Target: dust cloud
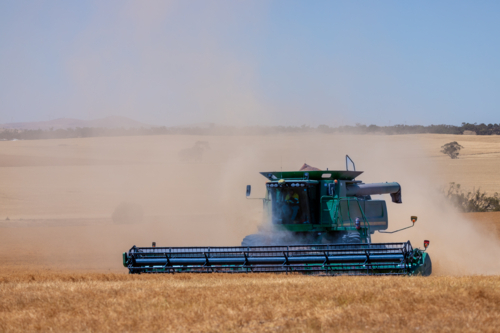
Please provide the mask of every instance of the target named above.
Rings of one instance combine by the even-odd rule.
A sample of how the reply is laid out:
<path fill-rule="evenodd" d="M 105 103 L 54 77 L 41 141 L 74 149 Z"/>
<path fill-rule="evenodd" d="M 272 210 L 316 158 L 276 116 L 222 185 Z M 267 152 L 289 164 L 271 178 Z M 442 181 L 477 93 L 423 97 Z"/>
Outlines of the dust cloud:
<path fill-rule="evenodd" d="M 419 215 L 416 227 L 394 235 L 375 235 L 374 241 L 400 241 L 410 239 L 415 247 L 425 239 L 431 240 L 430 252 L 438 274 L 487 274 L 500 273 L 498 261 L 500 246 L 490 233 L 451 209 L 436 191 L 444 182 L 439 175 L 447 171 L 426 148 L 432 136 L 335 135 L 297 134 L 258 136 L 212 136 L 176 135 L 0 142 L 0 248 L 3 254 L 2 267 L 126 271 L 121 265 L 121 254 L 134 246 L 149 246 L 154 241 L 159 246 L 214 246 L 239 245 L 244 236 L 256 232 L 262 224 L 262 201 L 245 199 L 245 185 L 252 184 L 254 197 L 264 196 L 265 180 L 259 171 L 296 170 L 305 162 L 322 169 L 345 169 L 344 156 L 348 153 L 365 173 L 359 178 L 367 182 L 399 181 L 403 189 L 403 205 L 388 203 L 391 230 L 408 225 L 410 215 Z M 38 101 L 25 109 L 49 108 L 55 117 L 95 118 L 117 113 L 145 122 L 170 126 L 210 122 L 235 125 L 305 123 L 310 121 L 311 97 L 305 107 L 283 103 L 270 103 L 266 92 L 262 91 L 256 61 L 247 50 L 252 44 L 245 40 L 245 52 L 235 52 L 233 31 L 237 37 L 244 35 L 246 29 L 253 29 L 263 36 L 268 36 L 260 14 L 266 11 L 268 4 L 256 3 L 240 8 L 236 5 L 199 4 L 198 11 L 192 11 L 192 4 L 173 1 L 154 1 L 146 5 L 129 2 L 118 8 L 114 3 L 96 3 L 88 25 L 76 34 L 65 48 L 62 70 L 65 76 L 64 87 L 73 87 L 70 93 L 57 93 L 50 103 L 31 95 L 40 88 L 23 91 L 19 100 Z M 111 216 L 122 202 L 140 206 L 143 211 L 142 223 L 134 224 L 114 224 Z M 199 141 L 207 141 L 210 147 L 200 160 L 179 160 L 179 153 L 194 146 Z M 340 103 L 335 106 L 345 111 L 323 113 L 323 120 L 350 122 L 349 114 Z M 445 142 L 431 139 L 436 150 Z M 20 119 L 33 118 L 33 114 L 25 113 Z M 13 83 L 21 76 L 12 74 Z M 328 110 L 333 108 L 329 99 Z"/>
<path fill-rule="evenodd" d="M 414 228 L 390 235 L 374 234 L 373 242 L 411 240 L 413 246 L 420 246 L 425 238 L 432 242 L 429 249 L 436 274 L 500 274 L 497 257 L 500 253 L 500 243 L 489 232 L 450 208 L 437 190 L 443 183 L 436 171 L 442 166 L 429 156 L 420 141 L 424 136 L 398 136 L 310 135 L 233 136 L 156 136 L 0 142 L 1 158 L 13 160 L 8 167 L 0 168 L 1 189 L 0 216 L 0 248 L 4 256 L 3 266 L 19 269 L 40 267 L 57 270 L 111 271 L 127 272 L 121 265 L 121 254 L 134 246 L 150 246 L 153 241 L 159 246 L 224 246 L 239 245 L 244 236 L 256 232 L 263 224 L 262 200 L 246 200 L 245 185 L 252 184 L 252 198 L 264 197 L 266 179 L 260 175 L 260 171 L 297 170 L 304 162 L 322 169 L 345 169 L 345 154 L 352 156 L 358 170 L 366 172 L 358 178 L 366 182 L 398 181 L 402 186 L 403 204 L 393 204 L 387 196 L 389 215 L 389 231 L 409 225 L 411 214 L 420 217 Z M 134 224 L 114 224 L 110 216 L 122 201 L 141 205 L 144 211 L 143 223 Z M 211 149 L 204 152 L 202 160 L 186 162 L 179 160 L 178 152 L 191 147 L 198 141 L 207 141 Z"/>

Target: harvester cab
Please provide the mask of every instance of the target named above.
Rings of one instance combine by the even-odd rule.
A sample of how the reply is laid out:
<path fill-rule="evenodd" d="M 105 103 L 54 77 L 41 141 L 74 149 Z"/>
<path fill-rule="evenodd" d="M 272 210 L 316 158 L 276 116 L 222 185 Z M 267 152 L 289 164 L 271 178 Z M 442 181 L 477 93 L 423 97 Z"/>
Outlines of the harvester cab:
<path fill-rule="evenodd" d="M 371 235 L 376 231 L 385 231 L 388 226 L 387 206 L 385 200 L 372 199 L 371 195 L 390 194 L 393 202 L 398 204 L 402 203 L 401 187 L 397 182 L 366 184 L 356 178 L 363 172 L 355 170 L 355 163 L 346 155 L 346 171 L 324 171 L 314 170 L 279 172 L 260 172 L 268 181 L 266 185 L 266 195 L 263 201 L 266 218 L 272 225 L 276 235 L 264 234 L 256 234 L 247 236 L 242 242 L 242 246 L 294 244 L 371 243 Z M 247 185 L 247 199 L 250 194 L 251 186 Z"/>
<path fill-rule="evenodd" d="M 293 272 L 309 274 L 334 275 L 342 274 L 369 275 L 391 274 L 430 275 L 432 271 L 430 256 L 425 252 L 430 242 L 424 241 L 424 249 L 413 248 L 409 241 L 401 243 L 371 243 L 371 235 L 377 232 L 392 233 L 411 228 L 417 220 L 416 216 L 411 217 L 412 225 L 395 231 L 386 231 L 388 227 L 387 205 L 384 199 L 373 199 L 372 195 L 390 194 L 393 203 L 402 204 L 401 186 L 395 182 L 366 184 L 356 179 L 362 172 L 356 171 L 354 162 L 346 154 L 346 170 L 324 171 L 309 166 L 298 171 L 260 172 L 267 179 L 265 196 L 262 200 L 265 214 L 270 226 L 266 231 L 246 236 L 239 247 L 151 247 L 134 247 L 123 255 L 123 263 L 131 273 L 154 273 L 219 272 L 237 273 L 246 272 Z M 250 200 L 251 188 L 249 184 L 246 189 L 246 197 Z"/>

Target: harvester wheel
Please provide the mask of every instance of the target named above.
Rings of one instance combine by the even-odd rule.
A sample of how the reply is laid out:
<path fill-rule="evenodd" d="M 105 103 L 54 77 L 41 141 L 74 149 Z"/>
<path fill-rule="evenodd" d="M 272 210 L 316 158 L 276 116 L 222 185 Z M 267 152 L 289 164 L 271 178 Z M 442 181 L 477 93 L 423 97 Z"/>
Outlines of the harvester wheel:
<path fill-rule="evenodd" d="M 432 263 L 429 254 L 425 253 L 424 256 L 424 260 L 423 264 L 421 268 L 422 276 L 430 276 L 432 273 Z"/>
<path fill-rule="evenodd" d="M 250 234 L 252 235 L 247 235 L 242 241 L 241 246 L 262 246 L 269 245 L 268 240 L 266 236 L 261 234 Z"/>
<path fill-rule="evenodd" d="M 356 231 L 352 232 L 348 232 L 345 234 L 343 236 L 341 240 L 342 243 L 350 244 L 357 243 L 361 243 L 361 238 L 360 234 Z"/>

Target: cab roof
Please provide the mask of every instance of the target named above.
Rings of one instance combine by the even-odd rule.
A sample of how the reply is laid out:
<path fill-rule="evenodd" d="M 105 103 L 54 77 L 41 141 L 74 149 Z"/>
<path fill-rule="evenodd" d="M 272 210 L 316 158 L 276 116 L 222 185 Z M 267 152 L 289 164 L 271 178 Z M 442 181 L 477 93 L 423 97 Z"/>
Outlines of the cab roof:
<path fill-rule="evenodd" d="M 360 171 L 349 171 L 341 170 L 343 171 L 333 170 L 327 170 L 325 171 L 285 171 L 261 172 L 262 175 L 271 181 L 275 181 L 281 179 L 296 179 L 325 180 L 329 179 L 348 180 L 354 180 L 358 176 L 364 172 Z"/>

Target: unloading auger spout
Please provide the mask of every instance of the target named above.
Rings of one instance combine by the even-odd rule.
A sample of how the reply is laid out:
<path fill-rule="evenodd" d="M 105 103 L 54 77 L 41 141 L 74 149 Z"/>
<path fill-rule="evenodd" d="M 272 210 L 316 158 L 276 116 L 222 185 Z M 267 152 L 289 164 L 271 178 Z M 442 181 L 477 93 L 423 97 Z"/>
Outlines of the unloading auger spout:
<path fill-rule="evenodd" d="M 392 202 L 397 203 L 402 203 L 401 190 L 401 186 L 395 182 L 391 183 L 384 183 L 362 184 L 351 184 L 347 185 L 346 190 L 346 195 L 353 197 L 360 197 L 364 196 L 386 194 L 391 194 Z"/>
<path fill-rule="evenodd" d="M 240 246 L 230 247 L 157 247 L 155 242 L 152 247 L 133 247 L 123 255 L 123 265 L 132 273 L 249 273 L 254 272 L 267 273 L 297 273 L 323 275 L 430 275 L 432 271 L 431 259 L 426 251 L 430 241 L 424 241 L 424 249 L 413 248 L 410 242 L 392 243 L 371 243 L 371 235 L 377 232 L 392 233 L 411 228 L 417 220 L 417 216 L 411 216 L 412 225 L 395 231 L 387 232 L 388 224 L 386 200 L 372 199 L 372 195 L 390 194 L 393 203 L 402 203 L 401 186 L 395 182 L 366 184 L 356 179 L 362 172 L 355 170 L 353 161 L 346 155 L 347 171 L 324 171 L 305 165 L 298 171 L 261 172 L 267 179 L 265 196 L 262 200 L 267 219 L 272 225 L 272 231 L 249 235 L 244 238 Z M 247 185 L 247 199 L 251 194 L 251 186 Z M 353 170 L 348 170 L 351 161 Z"/>

